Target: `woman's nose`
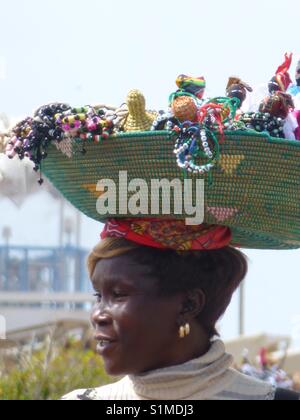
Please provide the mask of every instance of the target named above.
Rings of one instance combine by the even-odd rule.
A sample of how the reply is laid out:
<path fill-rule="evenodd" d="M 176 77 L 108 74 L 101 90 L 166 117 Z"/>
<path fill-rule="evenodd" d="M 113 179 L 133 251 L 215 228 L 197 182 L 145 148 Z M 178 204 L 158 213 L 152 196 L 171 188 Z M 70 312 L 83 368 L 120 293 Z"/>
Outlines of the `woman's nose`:
<path fill-rule="evenodd" d="M 98 325 L 102 325 L 110 323 L 112 319 L 111 315 L 107 308 L 101 303 L 101 304 L 96 305 L 93 309 L 91 313 L 91 321 L 93 326 Z"/>

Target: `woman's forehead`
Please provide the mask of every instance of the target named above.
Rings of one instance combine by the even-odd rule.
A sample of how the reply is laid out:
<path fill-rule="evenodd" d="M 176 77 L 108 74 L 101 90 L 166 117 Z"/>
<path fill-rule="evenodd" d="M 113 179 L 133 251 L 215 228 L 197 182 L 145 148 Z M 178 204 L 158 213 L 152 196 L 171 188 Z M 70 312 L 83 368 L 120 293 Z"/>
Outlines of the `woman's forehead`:
<path fill-rule="evenodd" d="M 92 279 L 93 284 L 98 284 L 103 282 L 116 281 L 124 281 L 132 283 L 135 283 L 136 281 L 140 282 L 141 276 L 149 275 L 149 267 L 141 264 L 135 261 L 127 255 L 120 256 L 101 260 L 97 263 Z"/>

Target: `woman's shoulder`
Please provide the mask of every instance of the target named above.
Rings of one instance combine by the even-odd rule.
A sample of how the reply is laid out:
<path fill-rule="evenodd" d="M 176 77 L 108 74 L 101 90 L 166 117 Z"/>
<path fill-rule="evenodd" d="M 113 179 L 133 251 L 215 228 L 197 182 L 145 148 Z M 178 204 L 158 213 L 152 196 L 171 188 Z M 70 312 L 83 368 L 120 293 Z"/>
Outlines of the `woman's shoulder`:
<path fill-rule="evenodd" d="M 222 399 L 249 400 L 274 400 L 276 391 L 276 388 L 271 384 L 267 382 L 262 381 L 243 374 L 234 370 L 232 370 L 234 373 L 234 380 L 228 388 L 221 393 Z"/>
<path fill-rule="evenodd" d="M 100 387 L 99 388 L 95 388 L 76 390 L 69 393 L 62 397 L 61 400 L 119 400 L 126 399 L 130 390 L 128 388 L 128 378 L 126 377 L 118 382 Z"/>
<path fill-rule="evenodd" d="M 274 384 L 250 377 L 241 373 L 237 373 L 235 381 L 229 391 L 229 392 L 233 398 L 234 394 L 237 398 L 235 399 L 252 400 L 295 400 L 300 401 L 300 393 L 290 390 L 276 387 Z"/>

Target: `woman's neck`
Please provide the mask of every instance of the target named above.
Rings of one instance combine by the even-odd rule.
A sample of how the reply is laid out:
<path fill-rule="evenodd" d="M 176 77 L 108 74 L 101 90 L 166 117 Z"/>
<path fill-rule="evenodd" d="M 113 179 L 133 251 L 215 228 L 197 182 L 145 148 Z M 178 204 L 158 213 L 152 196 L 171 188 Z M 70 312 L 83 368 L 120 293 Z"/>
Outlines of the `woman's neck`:
<path fill-rule="evenodd" d="M 211 341 L 209 351 L 202 356 L 195 359 L 191 359 L 184 363 L 178 364 L 138 375 L 130 375 L 128 379 L 137 395 L 145 399 L 159 400 L 162 399 L 170 400 L 193 399 L 207 399 L 217 394 L 227 388 L 234 381 L 236 374 L 230 368 L 233 362 L 233 358 L 225 353 L 225 347 L 221 340 Z"/>
<path fill-rule="evenodd" d="M 145 373 L 156 370 L 181 365 L 191 360 L 199 358 L 206 354 L 210 350 L 211 344 L 211 340 L 209 336 L 202 327 L 198 324 L 197 324 L 191 328 L 191 332 L 189 336 L 182 339 L 178 339 L 174 345 L 171 349 L 166 349 L 166 352 L 159 363 L 157 363 L 141 373 Z"/>
<path fill-rule="evenodd" d="M 211 340 L 209 336 L 201 326 L 198 323 L 192 326 L 190 335 L 184 339 L 180 339 L 176 348 L 174 348 L 174 357 L 173 361 L 176 361 L 175 365 L 179 365 L 200 357 L 206 354 L 209 350 L 211 346 Z"/>

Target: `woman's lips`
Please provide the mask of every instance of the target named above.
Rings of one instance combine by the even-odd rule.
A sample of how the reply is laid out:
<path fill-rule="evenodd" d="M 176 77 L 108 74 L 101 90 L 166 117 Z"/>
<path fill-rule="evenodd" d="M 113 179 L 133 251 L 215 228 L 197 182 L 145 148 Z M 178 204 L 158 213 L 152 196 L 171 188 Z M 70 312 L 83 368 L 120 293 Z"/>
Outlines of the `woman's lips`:
<path fill-rule="evenodd" d="M 115 347 L 117 343 L 115 342 L 99 342 L 99 344 L 97 346 L 97 352 L 100 356 L 105 357 L 109 356 L 109 355 Z"/>
<path fill-rule="evenodd" d="M 97 350 L 98 353 L 102 356 L 104 356 L 111 351 L 116 344 L 117 343 L 115 339 L 110 338 L 102 336 L 95 336 L 95 340 L 98 341 Z"/>

